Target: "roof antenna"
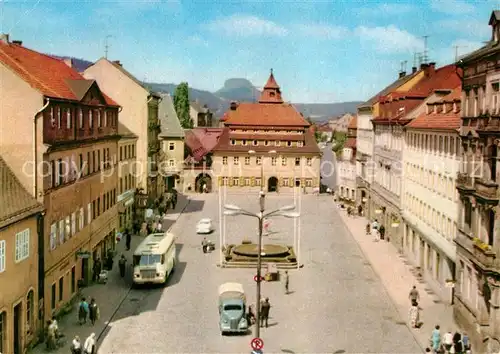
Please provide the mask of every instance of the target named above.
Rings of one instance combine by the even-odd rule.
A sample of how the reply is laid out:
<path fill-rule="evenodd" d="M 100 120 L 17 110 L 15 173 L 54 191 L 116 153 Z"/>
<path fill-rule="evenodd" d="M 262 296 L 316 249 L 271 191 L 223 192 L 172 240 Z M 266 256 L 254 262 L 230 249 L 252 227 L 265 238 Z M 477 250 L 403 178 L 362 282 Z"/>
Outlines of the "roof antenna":
<path fill-rule="evenodd" d="M 273 75 L 273 69 L 271 67 L 270 72 L 270 74 Z"/>
<path fill-rule="evenodd" d="M 406 68 L 407 64 L 408 61 L 406 60 L 404 61 L 402 61 L 401 64 L 401 72 L 406 72 Z"/>
<path fill-rule="evenodd" d="M 111 35 L 107 35 L 105 38 L 105 58 L 108 59 L 109 47 L 110 49 L 109 38 L 113 37 Z M 3 0 L 0 0 L 1 1 Z"/>
<path fill-rule="evenodd" d="M 425 35 L 423 36 L 424 42 L 424 49 L 423 56 L 422 60 L 424 64 L 427 64 L 428 62 L 428 49 L 427 44 L 428 46 L 428 41 L 429 35 Z"/>

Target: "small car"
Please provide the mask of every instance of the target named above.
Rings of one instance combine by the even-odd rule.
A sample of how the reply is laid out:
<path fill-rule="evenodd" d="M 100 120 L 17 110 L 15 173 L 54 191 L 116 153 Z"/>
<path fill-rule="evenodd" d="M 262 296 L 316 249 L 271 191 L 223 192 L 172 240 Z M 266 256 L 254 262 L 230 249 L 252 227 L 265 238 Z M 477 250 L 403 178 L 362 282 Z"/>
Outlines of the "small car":
<path fill-rule="evenodd" d="M 201 219 L 197 224 L 196 229 L 197 234 L 207 234 L 211 233 L 214 229 L 213 230 L 212 220 L 208 218 L 203 218 L 205 219 Z"/>

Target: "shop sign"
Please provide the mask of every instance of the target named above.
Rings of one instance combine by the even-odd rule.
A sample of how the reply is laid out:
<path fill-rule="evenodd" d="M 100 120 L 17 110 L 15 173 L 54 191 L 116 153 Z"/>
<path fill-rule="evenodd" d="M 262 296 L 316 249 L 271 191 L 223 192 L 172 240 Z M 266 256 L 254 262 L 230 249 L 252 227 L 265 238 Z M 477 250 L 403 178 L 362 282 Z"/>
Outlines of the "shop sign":
<path fill-rule="evenodd" d="M 128 198 L 133 196 L 134 194 L 134 190 L 132 189 L 129 190 L 117 196 L 117 202 L 120 202 Z"/>
<path fill-rule="evenodd" d="M 82 259 L 86 259 L 90 258 L 91 255 L 90 252 L 86 251 L 77 251 L 76 254 L 77 257 Z"/>

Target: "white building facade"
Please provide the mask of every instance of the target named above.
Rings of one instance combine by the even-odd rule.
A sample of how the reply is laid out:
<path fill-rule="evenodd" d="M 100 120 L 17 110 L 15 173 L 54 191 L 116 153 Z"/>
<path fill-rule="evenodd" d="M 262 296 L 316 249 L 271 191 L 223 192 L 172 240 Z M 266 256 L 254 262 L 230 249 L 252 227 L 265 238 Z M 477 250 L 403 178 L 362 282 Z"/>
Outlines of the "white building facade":
<path fill-rule="evenodd" d="M 459 164 L 460 139 L 458 132 L 460 124 L 460 88 L 447 96 L 427 105 L 427 111 L 422 113 L 406 126 L 403 166 L 404 170 L 402 207 L 403 231 L 403 251 L 408 258 L 420 271 L 421 275 L 443 302 L 451 303 L 453 294 L 451 286 L 454 279 L 456 249 L 454 241 L 457 228 L 457 193 L 455 185 Z"/>
<path fill-rule="evenodd" d="M 357 125 L 356 150 L 356 186 L 357 204 L 361 204 L 365 210 L 369 205 L 369 194 L 370 186 L 373 181 L 373 160 L 374 134 L 372 121 L 373 117 L 373 105 L 369 102 L 359 107 L 358 106 Z M 369 210 L 366 210 L 366 215 L 370 215 Z"/>
<path fill-rule="evenodd" d="M 351 120 L 347 128 L 347 133 L 348 137 L 345 143 L 340 157 L 339 166 L 338 196 L 341 200 L 351 204 L 355 204 L 357 200 L 356 189 L 356 148 L 357 144 L 356 140 L 357 132 L 357 118 L 355 115 Z"/>

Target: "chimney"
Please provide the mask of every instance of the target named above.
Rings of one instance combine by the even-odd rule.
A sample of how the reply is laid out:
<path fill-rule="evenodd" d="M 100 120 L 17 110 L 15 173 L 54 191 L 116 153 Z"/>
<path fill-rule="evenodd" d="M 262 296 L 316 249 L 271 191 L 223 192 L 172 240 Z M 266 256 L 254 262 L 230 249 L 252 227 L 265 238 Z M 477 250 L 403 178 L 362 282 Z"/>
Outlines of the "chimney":
<path fill-rule="evenodd" d="M 432 62 L 428 64 L 425 64 L 424 70 L 425 76 L 432 76 L 435 72 L 435 62 Z"/>
<path fill-rule="evenodd" d="M 3 43 L 8 44 L 10 43 L 9 40 L 9 34 L 2 34 L 4 33 L 0 34 L 0 41 L 5 42 Z"/>
<path fill-rule="evenodd" d="M 73 60 L 70 58 L 66 58 L 62 60 L 64 61 L 64 62 L 68 67 L 73 68 L 73 64 L 72 66 Z"/>
<path fill-rule="evenodd" d="M 230 109 L 232 110 L 236 110 L 238 106 L 238 102 L 234 101 L 232 101 L 230 105 Z"/>
<path fill-rule="evenodd" d="M 427 63 L 423 63 L 421 64 L 420 65 L 420 70 L 424 70 L 428 68 L 429 65 Z"/>
<path fill-rule="evenodd" d="M 22 44 L 23 42 L 19 40 L 13 40 L 12 43 L 16 45 L 22 46 Z"/>
<path fill-rule="evenodd" d="M 399 78 L 402 78 L 406 76 L 406 72 L 405 71 L 401 71 L 399 74 Z"/>
<path fill-rule="evenodd" d="M 414 66 L 412 68 L 412 74 L 416 73 L 417 72 L 417 68 L 418 67 Z"/>
<path fill-rule="evenodd" d="M 113 61 L 113 63 L 119 65 L 121 68 L 122 65 L 120 61 L 121 60 L 117 60 Z"/>

